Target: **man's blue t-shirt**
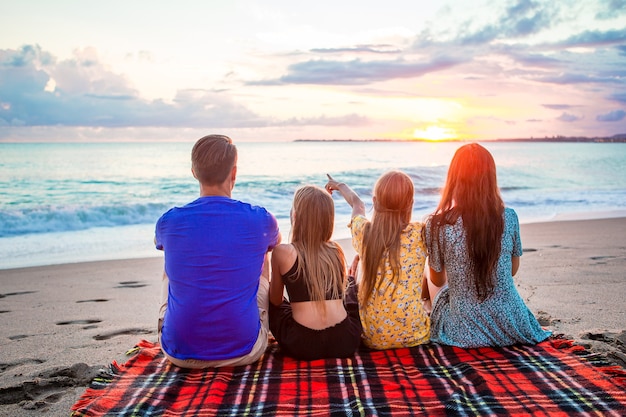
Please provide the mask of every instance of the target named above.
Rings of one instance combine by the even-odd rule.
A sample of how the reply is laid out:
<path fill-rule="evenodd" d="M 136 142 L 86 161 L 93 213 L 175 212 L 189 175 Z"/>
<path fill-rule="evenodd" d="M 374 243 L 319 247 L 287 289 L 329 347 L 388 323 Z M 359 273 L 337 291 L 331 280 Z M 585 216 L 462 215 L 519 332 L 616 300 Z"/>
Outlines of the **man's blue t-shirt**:
<path fill-rule="evenodd" d="M 156 248 L 165 251 L 165 270 L 169 279 L 168 304 L 162 329 L 161 342 L 163 349 L 170 355 L 178 359 L 221 360 L 243 356 L 250 352 L 257 339 L 260 326 L 257 299 L 259 281 L 266 252 L 278 243 L 279 233 L 276 219 L 262 207 L 254 206 L 227 197 L 209 196 L 200 198 L 182 207 L 172 208 L 159 219 L 156 225 Z"/>

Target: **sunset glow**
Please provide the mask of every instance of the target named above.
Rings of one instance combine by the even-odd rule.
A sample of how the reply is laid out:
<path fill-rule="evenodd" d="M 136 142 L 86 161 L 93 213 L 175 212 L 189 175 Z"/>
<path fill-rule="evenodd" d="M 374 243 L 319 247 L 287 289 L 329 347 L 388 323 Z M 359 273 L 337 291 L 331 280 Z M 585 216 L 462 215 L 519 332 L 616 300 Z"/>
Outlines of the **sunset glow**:
<path fill-rule="evenodd" d="M 72 2 L 72 7 L 61 7 L 47 0 L 5 2 L 0 15 L 0 141 L 51 140 L 192 140 L 209 132 L 220 132 L 242 141 L 285 141 L 297 139 L 357 139 L 432 140 L 575 136 L 599 137 L 626 133 L 626 85 L 618 69 L 623 68 L 626 33 L 626 9 L 621 1 L 590 0 L 585 2 L 454 0 L 431 2 L 400 0 L 392 4 L 324 0 L 308 5 L 282 0 L 213 2 L 186 0 L 183 7 L 167 2 L 132 1 Z"/>
<path fill-rule="evenodd" d="M 440 141 L 444 140 L 457 139 L 457 137 L 453 131 L 449 129 L 436 126 L 429 126 L 425 129 L 416 129 L 414 132 L 414 139 L 422 139 L 434 141 Z"/>

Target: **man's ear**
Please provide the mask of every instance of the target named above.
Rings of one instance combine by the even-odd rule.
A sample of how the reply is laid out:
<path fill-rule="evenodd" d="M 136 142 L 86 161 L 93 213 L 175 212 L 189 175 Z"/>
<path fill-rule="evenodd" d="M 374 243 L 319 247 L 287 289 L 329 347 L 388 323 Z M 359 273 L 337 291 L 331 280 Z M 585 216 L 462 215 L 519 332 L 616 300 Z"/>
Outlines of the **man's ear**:
<path fill-rule="evenodd" d="M 230 180 L 231 191 L 234 187 L 236 182 L 237 166 L 238 165 L 234 165 L 231 171 L 231 182 Z"/>
<path fill-rule="evenodd" d="M 198 178 L 192 166 L 191 170 L 192 174 L 195 179 L 199 179 Z"/>

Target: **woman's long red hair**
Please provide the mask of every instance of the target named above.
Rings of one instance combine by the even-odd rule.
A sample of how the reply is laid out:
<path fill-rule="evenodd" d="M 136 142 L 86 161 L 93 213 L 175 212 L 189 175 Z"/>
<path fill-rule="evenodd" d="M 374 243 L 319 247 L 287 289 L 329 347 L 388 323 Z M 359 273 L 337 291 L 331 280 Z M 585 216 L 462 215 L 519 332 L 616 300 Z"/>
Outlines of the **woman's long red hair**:
<path fill-rule="evenodd" d="M 441 251 L 440 228 L 446 224 L 453 224 L 461 217 L 466 235 L 467 248 L 476 291 L 479 299 L 484 300 L 490 296 L 495 285 L 495 272 L 500 254 L 502 236 L 504 228 L 504 204 L 498 189 L 495 162 L 489 151 L 479 144 L 473 143 L 461 147 L 457 150 L 451 162 L 440 202 L 435 212 L 431 217 L 431 239 L 437 239 Z M 432 248 L 432 244 L 428 241 L 428 246 Z"/>

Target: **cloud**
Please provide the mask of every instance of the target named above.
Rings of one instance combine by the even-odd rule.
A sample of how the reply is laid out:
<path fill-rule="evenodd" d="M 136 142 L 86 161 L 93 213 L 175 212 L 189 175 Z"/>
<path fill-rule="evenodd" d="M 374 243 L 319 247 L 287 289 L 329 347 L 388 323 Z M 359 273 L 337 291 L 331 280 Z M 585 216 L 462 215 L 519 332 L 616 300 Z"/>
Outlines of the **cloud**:
<path fill-rule="evenodd" d="M 547 75 L 534 78 L 535 81 L 557 84 L 570 84 L 593 83 L 603 84 L 606 83 L 622 83 L 619 78 L 617 78 L 610 76 L 605 76 L 584 74 L 572 73 L 561 73 L 557 75 Z"/>
<path fill-rule="evenodd" d="M 561 66 L 563 63 L 563 61 L 557 58 L 545 55 L 540 53 L 528 52 L 512 52 L 507 55 L 513 58 L 519 63 L 525 66 L 548 68 Z"/>
<path fill-rule="evenodd" d="M 394 45 L 382 44 L 378 44 L 376 45 L 357 45 L 352 47 L 336 48 L 314 48 L 309 51 L 313 53 L 326 54 L 360 53 L 388 54 L 396 54 L 402 51 Z"/>
<path fill-rule="evenodd" d="M 536 33 L 545 28 L 550 26 L 553 20 L 556 11 L 549 2 L 543 4 L 530 0 L 521 0 L 507 9 L 507 13 L 500 22 L 500 28 L 502 32 L 509 36 L 526 36 L 533 33 Z"/>
<path fill-rule="evenodd" d="M 38 46 L 25 46 L 18 50 L 0 50 L 0 126 L 7 127 L 36 126 L 97 127 L 117 128 L 138 127 L 234 128 L 256 128 L 269 126 L 270 121 L 234 100 L 228 90 L 189 89 L 179 90 L 171 101 L 142 99 L 126 78 L 110 71 L 99 59 L 96 49 L 90 48 L 75 51 L 71 59 L 59 61 Z M 368 118 L 354 114 L 344 116 L 308 118 L 290 118 L 283 120 L 270 120 L 273 126 L 286 126 L 290 125 L 361 126 L 369 124 Z"/>
<path fill-rule="evenodd" d="M 33 62 L 37 61 L 42 65 L 54 64 L 54 59 L 51 54 L 41 50 L 41 48 L 37 45 L 25 45 L 13 54 L 8 54 L 0 53 L 0 57 L 2 57 L 3 65 L 9 67 L 25 67 Z"/>
<path fill-rule="evenodd" d="M 105 65 L 100 62 L 97 51 L 93 48 L 89 47 L 81 50 L 75 50 L 73 58 L 59 62 L 54 66 L 48 69 L 49 76 L 54 80 L 58 92 L 69 95 L 84 94 L 91 94 L 98 97 L 138 97 L 137 91 L 131 87 L 130 83 L 126 78 L 107 69 Z"/>
<path fill-rule="evenodd" d="M 563 85 L 586 84 L 597 91 L 608 87 L 619 93 L 626 89 L 626 76 L 622 59 L 626 52 L 626 27 L 620 29 L 605 25 L 606 29 L 574 29 L 574 33 L 561 30 L 580 13 L 586 14 L 601 9 L 607 10 L 619 6 L 616 1 L 608 1 L 601 4 L 584 4 L 566 5 L 562 3 L 519 0 L 504 5 L 496 2 L 491 9 L 492 13 L 478 17 L 471 13 L 451 30 L 449 26 L 433 26 L 421 32 L 415 39 L 412 49 L 418 53 L 441 51 L 456 57 L 453 52 L 468 57 L 465 62 L 471 61 L 476 64 L 466 77 L 480 80 L 480 76 L 511 76 L 523 82 L 554 84 L 556 89 Z"/>
<path fill-rule="evenodd" d="M 622 93 L 616 93 L 612 94 L 608 97 L 611 101 L 612 100 L 625 104 L 626 104 L 626 92 Z"/>
<path fill-rule="evenodd" d="M 626 41 L 626 28 L 623 29 L 602 31 L 596 30 L 590 30 L 574 35 L 559 43 L 560 45 L 569 47 L 594 46 L 598 46 L 618 44 L 622 43 Z"/>
<path fill-rule="evenodd" d="M 268 124 L 260 117 L 225 94 L 208 90 L 180 90 L 171 102 L 142 100 L 138 93 L 124 77 L 109 70 L 99 61 L 97 50 L 90 48 L 75 51 L 72 58 L 58 62 L 38 46 L 27 45 L 17 50 L 0 50 L 0 126 L 90 126 L 113 127 L 146 126 L 222 127 L 235 126 L 239 127 L 262 126 Z"/>
<path fill-rule="evenodd" d="M 489 44 L 496 40 L 525 38 L 551 27 L 554 23 L 559 12 L 557 5 L 551 2 L 545 3 L 528 0 L 519 0 L 503 10 L 496 11 L 495 18 L 489 23 L 475 23 L 476 17 L 469 13 L 471 17 L 458 25 L 459 29 L 451 43 L 464 46 Z M 433 35 L 427 30 L 417 40 L 416 45 L 424 46 L 429 44 L 428 40 L 433 40 Z M 494 3 L 492 7 L 497 7 L 498 3 Z"/>
<path fill-rule="evenodd" d="M 549 109 L 558 110 L 571 109 L 569 108 L 580 107 L 576 105 L 560 104 L 542 104 L 542 106 Z"/>
<path fill-rule="evenodd" d="M 577 116 L 567 113 L 563 113 L 556 119 L 565 122 L 574 122 L 582 119 L 581 117 Z"/>
<path fill-rule="evenodd" d="M 519 114 L 519 120 L 533 121 L 538 129 L 549 130 L 555 114 L 564 123 L 584 119 L 573 104 L 586 100 L 585 110 L 598 117 L 587 116 L 588 128 L 615 128 L 615 124 L 597 123 L 617 118 L 626 103 L 626 29 L 623 18 L 626 14 L 626 0 L 595 0 L 591 2 L 553 2 L 546 0 L 508 0 L 504 2 L 481 2 L 468 10 L 448 4 L 430 21 L 397 22 L 393 38 L 387 35 L 390 29 L 370 25 L 362 31 L 354 30 L 347 36 L 335 25 L 325 33 L 313 22 L 309 35 L 308 42 L 277 42 L 281 29 L 276 28 L 272 39 L 257 34 L 253 40 L 239 30 L 237 43 L 228 46 L 229 56 L 211 55 L 216 65 L 200 66 L 201 60 L 184 57 L 177 61 L 150 43 L 137 43 L 133 52 L 108 52 L 111 60 L 123 55 L 123 63 L 114 60 L 116 68 L 108 66 L 96 48 L 77 48 L 69 58 L 57 58 L 37 45 L 0 50 L 0 125 L 4 131 L 24 127 L 109 127 L 117 129 L 150 128 L 274 128 L 312 126 L 379 126 L 398 116 L 389 109 L 379 110 L 388 103 L 399 106 L 400 112 L 410 112 L 410 100 L 436 95 L 464 105 L 459 118 L 472 111 L 484 111 L 477 102 L 488 97 L 501 108 L 516 107 L 518 97 L 528 100 L 528 108 L 542 106 L 546 115 L 542 126 L 529 114 Z M 124 74 L 147 75 L 136 83 Z M 239 43 L 246 45 L 245 56 L 237 55 Z M 147 99 L 140 88 L 153 98 L 161 95 L 161 99 Z M 287 106 L 299 100 L 307 104 Z M 203 55 L 194 50 L 189 56 Z M 379 131 L 390 131 L 387 125 Z"/>
<path fill-rule="evenodd" d="M 369 118 L 355 114 L 345 115 L 346 116 L 332 117 L 323 116 L 312 118 L 292 118 L 280 123 L 281 125 L 288 126 L 341 126 L 356 127 L 369 125 L 371 121 Z"/>
<path fill-rule="evenodd" d="M 400 78 L 408 78 L 419 77 L 429 73 L 447 69 L 464 62 L 460 59 L 443 56 L 435 58 L 428 62 L 419 61 L 408 61 L 401 59 L 390 61 L 365 61 L 358 59 L 347 61 L 311 60 L 290 65 L 287 74 L 275 80 L 249 82 L 250 85 L 314 84 L 325 85 L 360 85 Z"/>
<path fill-rule="evenodd" d="M 622 110 L 616 110 L 605 114 L 599 115 L 596 118 L 597 121 L 604 122 L 615 122 L 623 120 L 626 116 L 626 112 Z"/>
<path fill-rule="evenodd" d="M 595 17 L 598 19 L 603 20 L 615 19 L 622 15 L 626 14 L 626 0 L 604 0 L 599 2 L 600 10 L 596 13 Z"/>

